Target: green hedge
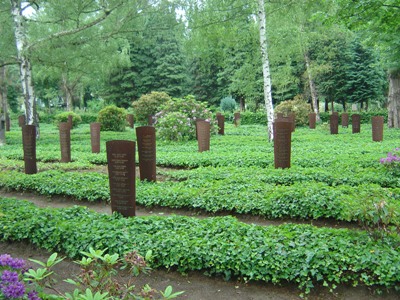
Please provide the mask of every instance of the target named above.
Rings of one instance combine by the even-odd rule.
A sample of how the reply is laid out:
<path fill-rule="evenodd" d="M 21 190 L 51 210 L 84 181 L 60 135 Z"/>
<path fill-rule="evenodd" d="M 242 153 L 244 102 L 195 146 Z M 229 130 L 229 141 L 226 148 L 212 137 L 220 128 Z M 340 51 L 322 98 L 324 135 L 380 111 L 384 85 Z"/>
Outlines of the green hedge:
<path fill-rule="evenodd" d="M 121 254 L 136 249 L 143 254 L 149 250 L 153 250 L 153 267 L 177 268 L 181 273 L 193 270 L 203 270 L 211 274 L 222 274 L 227 280 L 232 276 L 238 276 L 246 280 L 259 280 L 275 283 L 293 282 L 308 293 L 316 283 L 334 288 L 337 284 L 346 283 L 354 285 L 381 286 L 400 289 L 400 256 L 396 248 L 400 244 L 399 236 L 389 236 L 382 240 L 374 240 L 366 232 L 343 229 L 319 228 L 308 225 L 298 225 L 290 224 L 266 227 L 244 224 L 231 217 L 224 217 L 201 219 L 180 216 L 123 218 L 117 215 L 110 216 L 92 212 L 82 206 L 65 209 L 38 208 L 32 204 L 24 201 L 0 198 L 0 241 L 18 241 L 27 240 L 36 245 L 51 251 L 62 252 L 73 258 L 78 258 L 81 251 L 88 251 L 89 247 L 96 249 L 107 249 L 108 253 L 116 253 Z"/>
<path fill-rule="evenodd" d="M 246 111 L 241 113 L 240 125 L 256 125 L 254 124 L 262 125 L 267 125 L 266 113 L 262 111 L 258 112 L 252 112 Z M 354 112 L 361 115 L 361 124 L 371 124 L 371 116 L 383 116 L 386 123 L 388 114 L 386 110 L 381 110 L 377 111 L 373 110 L 375 111 L 370 111 Z M 321 122 L 328 122 L 331 114 L 330 112 L 320 112 Z M 226 121 L 233 122 L 233 114 L 225 114 Z M 351 116 L 353 112 L 349 112 L 350 122 L 351 125 Z M 338 114 L 341 115 L 341 113 Z"/>
<path fill-rule="evenodd" d="M 325 183 L 312 181 L 304 181 L 294 182 L 290 185 L 279 185 L 264 182 L 272 180 L 262 176 L 253 176 L 253 180 L 249 182 L 237 177 L 218 180 L 213 180 L 205 178 L 196 178 L 180 182 L 167 182 L 150 183 L 137 181 L 136 200 L 138 204 L 146 206 L 158 206 L 176 208 L 200 209 L 209 212 L 229 212 L 258 215 L 268 218 L 292 218 L 309 219 L 332 218 L 337 220 L 356 221 L 365 221 L 369 212 L 374 212 L 374 205 L 382 200 L 386 201 L 389 210 L 400 211 L 400 188 L 386 189 L 374 184 L 361 184 L 357 186 L 344 185 L 330 186 Z M 34 191 L 44 195 L 60 195 L 69 196 L 79 200 L 98 201 L 110 201 L 107 175 L 103 174 L 88 172 L 83 173 L 73 172 L 47 171 L 32 175 L 27 175 L 12 171 L 0 172 L 0 187 L 21 191 Z M 400 215 L 393 215 L 386 221 L 398 225 L 400 224 Z"/>
<path fill-rule="evenodd" d="M 388 114 L 387 110 L 377 110 L 379 111 L 372 110 L 374 111 L 370 111 L 364 112 L 366 111 L 358 112 L 348 112 L 349 116 L 349 124 L 351 124 L 351 116 L 354 114 L 359 114 L 361 119 L 360 118 L 360 122 L 363 124 L 371 124 L 371 118 L 374 116 L 383 116 L 384 118 L 384 123 L 387 123 Z M 331 113 L 329 112 L 322 112 L 321 111 L 320 116 L 322 122 L 329 122 Z M 339 116 L 341 116 L 342 112 L 339 112 Z M 339 123 L 340 125 L 340 120 Z"/>

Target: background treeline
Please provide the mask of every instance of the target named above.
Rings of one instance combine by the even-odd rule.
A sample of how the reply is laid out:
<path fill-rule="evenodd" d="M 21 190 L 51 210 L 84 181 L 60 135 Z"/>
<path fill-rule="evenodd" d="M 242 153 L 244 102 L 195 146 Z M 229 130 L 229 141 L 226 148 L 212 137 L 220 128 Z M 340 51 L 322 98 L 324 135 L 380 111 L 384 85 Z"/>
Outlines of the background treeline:
<path fill-rule="evenodd" d="M 191 93 L 199 100 L 218 107 L 224 97 L 231 95 L 237 102 L 240 109 L 252 111 L 263 110 L 263 89 L 258 27 L 256 15 L 256 1 L 231 0 L 227 1 L 208 0 L 199 2 L 194 1 L 139 1 L 129 0 L 111 1 L 117 8 L 106 19 L 97 25 L 68 35 L 52 34 L 62 32 L 73 32 L 84 20 L 96 17 L 95 6 L 100 4 L 96 1 L 68 1 L 50 1 L 28 2 L 32 13 L 26 14 L 29 42 L 28 53 L 32 66 L 35 91 L 40 107 L 73 109 L 96 108 L 113 103 L 120 107 L 127 108 L 142 95 L 155 91 L 163 91 L 174 97 L 183 97 Z M 365 37 L 369 32 L 350 31 L 343 23 L 343 12 L 346 8 L 345 2 L 331 1 L 316 4 L 311 1 L 300 1 L 266 2 L 270 64 L 274 105 L 300 94 L 309 102 L 314 91 L 324 111 L 350 109 L 349 105 L 357 103 L 358 109 L 372 107 L 385 107 L 388 87 L 387 81 L 388 57 L 383 57 L 381 48 L 372 46 Z M 13 31 L 9 1 L 3 1 L 0 19 L 2 29 L 0 63 L 5 69 L 1 84 L 7 86 L 7 100 L 12 111 L 17 112 L 22 102 L 17 66 L 10 63 L 15 55 Z M 382 35 L 388 34 L 392 28 L 382 28 Z M 315 91 L 310 90 L 310 81 L 315 82 Z M 334 106 L 333 102 L 339 103 L 342 107 Z"/>

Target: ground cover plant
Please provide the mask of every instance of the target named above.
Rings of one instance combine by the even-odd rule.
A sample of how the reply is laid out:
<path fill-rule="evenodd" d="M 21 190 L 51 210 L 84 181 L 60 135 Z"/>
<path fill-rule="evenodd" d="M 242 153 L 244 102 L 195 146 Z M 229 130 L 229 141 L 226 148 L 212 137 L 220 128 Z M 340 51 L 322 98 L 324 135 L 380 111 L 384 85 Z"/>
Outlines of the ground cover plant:
<path fill-rule="evenodd" d="M 273 146 L 267 142 L 266 126 L 250 125 L 236 127 L 227 123 L 224 136 L 212 136 L 210 151 L 197 153 L 197 141 L 175 142 L 157 141 L 157 155 L 158 175 L 164 179 L 155 183 L 137 181 L 137 204 L 145 206 L 158 206 L 201 210 L 212 213 L 223 212 L 258 215 L 270 219 L 302 219 L 311 220 L 324 218 L 359 223 L 363 226 L 359 230 L 329 231 L 329 239 L 336 239 L 336 235 L 352 237 L 360 234 L 372 242 L 360 242 L 371 251 L 377 251 L 371 243 L 384 243 L 395 254 L 399 255 L 396 242 L 400 220 L 400 181 L 397 174 L 379 161 L 398 147 L 398 129 L 385 130 L 383 142 L 372 142 L 371 125 L 363 124 L 360 134 L 351 134 L 351 128 L 339 128 L 339 135 L 329 135 L 329 126 L 321 125 L 315 130 L 298 127 L 292 135 L 292 167 L 288 169 L 273 169 Z M 23 175 L 23 158 L 20 129 L 14 127 L 7 135 L 7 144 L 0 150 L 0 186 L 9 190 L 30 191 L 45 195 L 62 195 L 81 200 L 98 201 L 109 201 L 108 179 L 104 166 L 106 165 L 105 142 L 114 139 L 136 140 L 134 130 L 127 127 L 125 132 L 101 132 L 102 148 L 99 154 L 91 154 L 89 124 L 82 124 L 72 130 L 71 141 L 73 163 L 59 163 L 60 155 L 58 132 L 52 125 L 42 125 L 41 138 L 37 143 L 39 173 L 34 175 Z M 182 270 L 199 269 L 208 269 L 210 273 L 226 273 L 213 265 L 193 266 L 180 258 L 173 263 L 163 262 L 159 266 L 176 266 Z M 296 281 L 302 288 L 311 287 L 314 282 L 337 284 L 336 280 L 318 280 L 319 271 L 308 279 L 304 276 L 290 277 L 289 281 Z M 309 230 L 314 235 L 315 227 L 306 228 L 289 225 L 273 229 L 286 236 L 292 231 L 297 233 Z M 262 279 L 254 275 L 242 274 L 242 269 L 249 273 L 250 267 L 239 264 L 241 270 L 231 269 L 225 274 L 241 276 L 251 279 Z M 367 283 L 357 270 L 357 282 L 395 287 L 399 279 L 390 279 L 390 284 L 375 281 Z M 272 273 L 261 280 L 281 282 L 288 279 Z M 220 226 L 230 225 L 231 219 L 213 219 Z M 169 241 L 163 244 L 167 252 L 178 246 Z M 364 262 L 372 268 L 377 258 L 371 256 Z M 85 240 L 84 245 L 74 245 L 78 250 L 93 242 Z M 185 223 L 186 219 L 177 218 L 170 222 Z M 150 224 L 162 222 L 157 219 L 147 219 Z M 189 237 L 178 235 L 180 243 Z M 193 261 L 205 260 L 193 254 Z M 195 226 L 200 226 L 199 220 L 191 220 Z M 325 249 L 321 242 L 314 249 Z M 271 262 L 267 261 L 261 265 L 269 267 Z M 348 274 L 345 269 L 336 274 Z M 298 259 L 304 260 L 304 256 L 298 255 Z M 325 255 L 319 258 L 324 262 Z M 100 249 L 98 245 L 92 247 Z"/>
<path fill-rule="evenodd" d="M 400 257 L 396 249 L 400 244 L 398 235 L 388 235 L 383 239 L 375 239 L 364 231 L 341 229 L 319 228 L 308 225 L 290 224 L 266 227 L 242 223 L 231 217 L 222 217 L 199 219 L 181 216 L 124 218 L 116 214 L 111 216 L 92 212 L 85 208 L 76 206 L 68 209 L 37 208 L 32 204 L 24 201 L 2 198 L 0 202 L 0 226 L 4 229 L 0 235 L 1 240 L 17 241 L 26 240 L 52 251 L 61 251 L 74 258 L 79 258 L 82 250 L 87 252 L 89 248 L 107 248 L 109 252 L 119 254 L 136 249 L 143 255 L 150 249 L 153 253 L 153 267 L 176 268 L 180 271 L 203 270 L 211 274 L 222 274 L 228 279 L 232 276 L 239 276 L 246 280 L 261 280 L 275 283 L 294 282 L 308 293 L 317 283 L 333 288 L 341 283 L 373 285 L 381 287 L 400 288 Z"/>

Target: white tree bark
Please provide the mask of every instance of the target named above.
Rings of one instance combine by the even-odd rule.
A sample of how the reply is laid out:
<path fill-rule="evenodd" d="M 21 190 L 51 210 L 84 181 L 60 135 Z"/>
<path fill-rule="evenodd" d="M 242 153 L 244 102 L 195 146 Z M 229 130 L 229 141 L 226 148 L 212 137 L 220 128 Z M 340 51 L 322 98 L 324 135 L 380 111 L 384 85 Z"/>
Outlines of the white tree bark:
<path fill-rule="evenodd" d="M 7 116 L 7 94 L 6 73 L 6 68 L 7 67 L 4 66 L 0 67 L 0 123 L 1 121 L 0 128 L 0 146 L 4 145 L 6 144 L 5 131 L 6 131 L 5 124 Z"/>
<path fill-rule="evenodd" d="M 17 0 L 11 0 L 11 13 L 13 18 L 14 24 L 14 29 L 17 52 L 18 61 L 20 68 L 20 77 L 24 99 L 25 106 L 26 124 L 29 125 L 38 125 L 37 119 L 35 118 L 36 108 L 36 100 L 34 94 L 32 79 L 31 66 L 29 59 L 26 52 L 27 50 L 27 40 L 25 24 L 24 18 L 22 14 L 21 1 Z"/>
<path fill-rule="evenodd" d="M 400 70 L 396 70 L 398 71 L 394 71 L 389 74 L 389 84 L 388 105 L 388 127 L 391 128 L 400 128 Z"/>
<path fill-rule="evenodd" d="M 320 117 L 319 113 L 318 100 L 317 92 L 314 80 L 311 72 L 310 59 L 310 58 L 307 51 L 304 53 L 304 57 L 306 64 L 306 71 L 308 75 L 309 84 L 311 97 L 312 99 L 312 104 L 313 110 L 316 115 L 316 118 L 317 122 L 320 122 Z"/>
<path fill-rule="evenodd" d="M 271 79 L 269 63 L 268 52 L 268 46 L 266 32 L 266 24 L 265 5 L 264 0 L 258 0 L 258 16 L 259 22 L 260 42 L 260 46 L 262 58 L 263 79 L 264 83 L 264 97 L 267 119 L 268 135 L 269 141 L 273 141 L 273 127 L 274 115 L 272 98 L 271 83 Z"/>

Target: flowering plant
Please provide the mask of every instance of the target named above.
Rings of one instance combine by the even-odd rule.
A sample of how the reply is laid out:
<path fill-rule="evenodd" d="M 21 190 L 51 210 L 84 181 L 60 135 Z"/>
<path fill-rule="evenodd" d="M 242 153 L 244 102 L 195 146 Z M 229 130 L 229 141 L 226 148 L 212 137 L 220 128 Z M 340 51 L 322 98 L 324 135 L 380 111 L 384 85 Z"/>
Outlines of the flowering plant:
<path fill-rule="evenodd" d="M 388 153 L 386 157 L 380 159 L 380 163 L 386 167 L 390 174 L 398 176 L 399 174 L 400 176 L 400 148 L 396 148 L 391 152 Z"/>
<path fill-rule="evenodd" d="M 30 284 L 26 285 L 24 283 L 24 275 L 28 270 L 27 264 L 24 259 L 13 258 L 8 254 L 0 254 L 0 299 L 25 299 L 36 300 L 40 299 L 38 295 L 37 291 L 35 291 L 35 287 Z"/>
<path fill-rule="evenodd" d="M 161 139 L 176 141 L 184 141 L 196 139 L 196 120 L 200 119 L 209 121 L 211 126 L 211 134 L 215 134 L 217 130 L 216 121 L 212 117 L 211 111 L 207 108 L 206 104 L 196 101 L 193 96 L 188 95 L 182 99 L 176 98 L 167 102 L 162 108 L 162 110 L 155 115 L 155 125 L 157 130 L 157 134 Z"/>

